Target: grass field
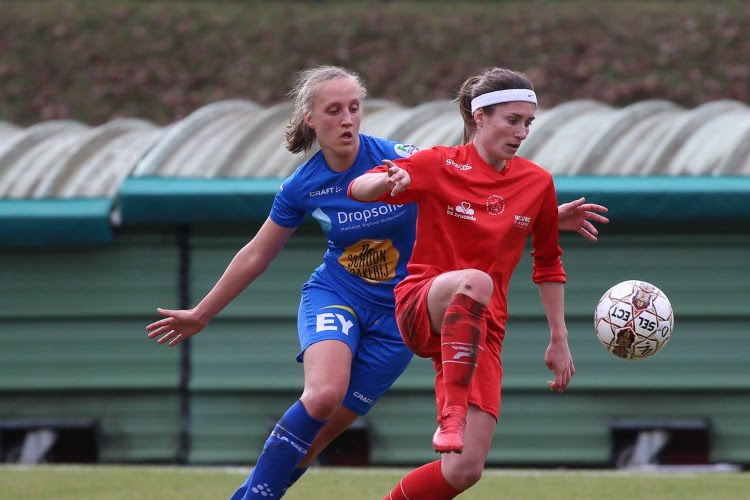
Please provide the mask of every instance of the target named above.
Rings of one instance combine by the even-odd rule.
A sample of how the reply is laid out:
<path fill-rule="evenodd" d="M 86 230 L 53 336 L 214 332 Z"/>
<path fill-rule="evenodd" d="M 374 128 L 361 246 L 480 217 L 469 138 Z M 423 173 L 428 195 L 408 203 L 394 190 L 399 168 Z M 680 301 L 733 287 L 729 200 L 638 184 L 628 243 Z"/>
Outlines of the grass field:
<path fill-rule="evenodd" d="M 0 499 L 5 500 L 137 500 L 170 499 L 191 500 L 226 499 L 245 478 L 250 469 L 226 468 L 111 466 L 0 466 Z M 475 487 L 457 498 L 480 500 L 658 500 L 745 500 L 750 492 L 750 473 L 688 473 L 587 471 L 489 470 Z M 333 468 L 315 467 L 284 497 L 289 500 L 370 499 L 380 500 L 406 471 L 394 469 Z"/>

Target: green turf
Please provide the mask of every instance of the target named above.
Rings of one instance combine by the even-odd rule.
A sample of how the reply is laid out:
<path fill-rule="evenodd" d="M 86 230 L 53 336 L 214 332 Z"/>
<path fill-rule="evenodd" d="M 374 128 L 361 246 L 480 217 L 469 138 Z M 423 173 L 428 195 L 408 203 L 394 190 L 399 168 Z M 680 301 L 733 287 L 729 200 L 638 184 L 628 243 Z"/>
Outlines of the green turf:
<path fill-rule="evenodd" d="M 0 497 L 4 500 L 136 500 L 171 499 L 190 500 L 227 499 L 245 477 L 249 469 L 91 466 L 1 466 L 0 471 Z M 489 470 L 477 485 L 457 498 L 480 500 L 647 500 L 745 500 L 750 492 L 750 473 L 676 473 L 591 471 Z M 286 495 L 287 500 L 380 499 L 386 494 L 405 471 L 392 469 L 355 469 L 315 467 Z"/>

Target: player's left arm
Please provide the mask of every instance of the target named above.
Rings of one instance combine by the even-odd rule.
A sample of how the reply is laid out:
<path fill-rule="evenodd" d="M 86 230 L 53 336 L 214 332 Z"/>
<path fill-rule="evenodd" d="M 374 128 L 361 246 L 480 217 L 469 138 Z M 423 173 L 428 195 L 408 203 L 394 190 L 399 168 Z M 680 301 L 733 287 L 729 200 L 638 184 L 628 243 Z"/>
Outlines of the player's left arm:
<path fill-rule="evenodd" d="M 564 286 L 566 279 L 561 259 L 562 250 L 559 245 L 559 220 L 555 187 L 550 177 L 547 186 L 539 194 L 543 201 L 532 228 L 533 281 L 538 285 L 542 304 L 548 321 L 550 333 L 550 341 L 545 354 L 545 364 L 554 374 L 554 380 L 546 382 L 549 388 L 558 392 L 565 391 L 575 371 L 568 343 L 568 333 L 564 316 Z"/>
<path fill-rule="evenodd" d="M 568 343 L 568 333 L 564 316 L 564 283 L 551 281 L 537 283 L 542 304 L 548 321 L 550 332 L 550 341 L 545 353 L 545 363 L 548 369 L 554 372 L 554 380 L 546 382 L 551 391 L 563 392 L 567 387 L 575 373 L 575 369 L 570 349 Z"/>
<path fill-rule="evenodd" d="M 608 224 L 609 220 L 606 216 L 602 215 L 608 212 L 607 207 L 601 205 L 585 202 L 585 197 L 579 199 L 559 205 L 558 209 L 559 225 L 559 230 L 572 231 L 577 232 L 586 239 L 593 241 L 597 241 L 598 237 L 598 230 L 594 223 Z"/>

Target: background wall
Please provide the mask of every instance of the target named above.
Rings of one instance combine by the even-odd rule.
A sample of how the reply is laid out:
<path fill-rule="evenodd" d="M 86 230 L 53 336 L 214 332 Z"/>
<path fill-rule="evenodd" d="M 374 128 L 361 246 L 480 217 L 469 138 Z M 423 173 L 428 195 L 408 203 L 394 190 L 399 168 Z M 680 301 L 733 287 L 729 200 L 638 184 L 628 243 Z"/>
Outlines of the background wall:
<path fill-rule="evenodd" d="M 189 463 L 248 463 L 256 459 L 271 423 L 298 397 L 302 384 L 301 367 L 293 359 L 298 349 L 295 320 L 300 285 L 320 260 L 323 237 L 310 225 L 299 231 L 265 275 L 190 343 L 187 436 L 181 436 L 180 350 L 158 347 L 146 338 L 144 329 L 157 306 L 176 307 L 180 299 L 180 258 L 189 257 L 188 277 L 190 296 L 197 299 L 208 291 L 233 255 L 258 226 L 220 230 L 196 227 L 181 251 L 176 229 L 131 228 L 117 233 L 114 244 L 96 248 L 0 250 L 3 299 L 0 310 L 3 321 L 0 355 L 0 419 L 93 418 L 101 423 L 101 460 L 110 462 L 175 461 L 187 450 Z M 522 261 L 511 285 L 508 331 L 504 352 L 505 377 L 502 417 L 489 460 L 492 465 L 608 465 L 612 457 L 609 421 L 619 418 L 658 419 L 710 419 L 714 436 L 711 461 L 750 463 L 750 436 L 745 425 L 750 417 L 750 380 L 742 341 L 747 331 L 749 233 L 730 231 L 663 232 L 646 224 L 643 231 L 603 229 L 601 240 L 594 245 L 573 234 L 563 237 L 569 282 L 566 291 L 570 339 L 578 375 L 566 394 L 549 393 L 545 384 L 549 374 L 542 362 L 548 334 L 535 287 L 531 282 L 528 256 Z M 629 363 L 609 354 L 596 341 L 593 331 L 593 308 L 600 295 L 615 282 L 634 278 L 647 280 L 662 288 L 672 301 L 677 320 L 672 341 L 652 359 Z M 433 456 L 428 445 L 434 421 L 432 367 L 425 360 L 415 359 L 408 371 L 365 419 L 372 434 L 370 462 L 381 465 L 420 462 Z"/>
<path fill-rule="evenodd" d="M 22 443 L 3 432 L 11 422 L 92 419 L 99 423 L 101 462 L 253 463 L 270 425 L 301 392 L 301 368 L 295 361 L 298 288 L 320 260 L 324 241 L 317 227 L 304 226 L 262 278 L 185 349 L 157 348 L 144 334 L 157 306 L 175 307 L 199 300 L 265 216 L 279 173 L 263 169 L 298 163 L 278 147 L 289 110 L 282 102 L 296 71 L 323 63 L 350 66 L 366 80 L 374 108 L 386 108 L 390 121 L 368 112 L 387 136 L 439 141 L 438 132 L 461 136 L 447 116 L 458 118 L 449 102 L 420 106 L 432 100 L 452 100 L 461 81 L 485 66 L 500 65 L 522 70 L 533 78 L 545 109 L 558 109 L 534 125 L 541 139 L 526 142 L 563 171 L 593 176 L 563 178 L 562 202 L 583 194 L 612 208 L 612 222 L 596 245 L 565 235 L 568 321 L 578 373 L 568 393 L 548 393 L 543 358 L 547 332 L 526 259 L 521 264 L 511 287 L 502 419 L 489 460 L 492 465 L 609 465 L 613 454 L 609 423 L 612 419 L 709 419 L 713 437 L 710 461 L 750 464 L 750 370 L 744 345 L 748 325 L 750 223 L 748 178 L 750 123 L 750 86 L 750 6 L 746 1 L 616 2 L 584 1 L 380 2 L 363 9 L 360 2 L 317 1 L 237 2 L 231 1 L 39 0 L 3 3 L 0 22 L 0 292 L 0 460 L 13 459 Z M 593 336 L 594 303 L 610 285 L 631 277 L 651 281 L 670 295 L 677 318 L 673 341 L 653 359 L 630 363 L 607 354 Z M 372 435 L 370 461 L 379 465 L 422 462 L 433 457 L 428 441 L 435 427 L 431 366 L 418 359 L 365 420 Z M 596 172 L 606 164 L 608 175 L 620 175 L 625 166 L 634 177 L 615 186 Z M 173 191 L 161 179 L 132 182 L 147 173 L 171 177 Z M 208 165 L 232 179 L 204 179 Z M 141 200 L 140 211 L 128 211 L 128 197 Z M 201 182 L 181 184 L 180 173 Z"/>

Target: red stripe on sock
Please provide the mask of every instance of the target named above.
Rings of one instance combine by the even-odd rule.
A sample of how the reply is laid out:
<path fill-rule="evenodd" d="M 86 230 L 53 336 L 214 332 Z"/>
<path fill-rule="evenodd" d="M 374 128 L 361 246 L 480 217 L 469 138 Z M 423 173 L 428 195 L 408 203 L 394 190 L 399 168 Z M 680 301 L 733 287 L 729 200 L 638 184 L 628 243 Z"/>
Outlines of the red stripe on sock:
<path fill-rule="evenodd" d="M 466 294 L 457 294 L 447 308 L 444 316 L 441 333 L 441 351 L 442 357 L 443 379 L 445 390 L 445 406 L 467 406 L 468 390 L 476 364 L 477 351 L 484 343 L 486 332 L 486 322 L 484 318 L 486 307 Z"/>

